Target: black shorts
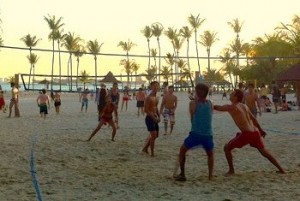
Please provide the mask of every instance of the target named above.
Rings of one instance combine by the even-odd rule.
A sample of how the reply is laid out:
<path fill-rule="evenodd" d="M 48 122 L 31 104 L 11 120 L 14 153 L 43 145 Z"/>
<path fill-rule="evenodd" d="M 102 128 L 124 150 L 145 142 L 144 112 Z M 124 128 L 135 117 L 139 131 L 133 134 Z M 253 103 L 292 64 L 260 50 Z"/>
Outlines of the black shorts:
<path fill-rule="evenodd" d="M 157 122 L 154 121 L 151 117 L 147 115 L 145 119 L 145 121 L 147 128 L 149 132 L 154 131 L 159 131 L 159 127 Z"/>
<path fill-rule="evenodd" d="M 56 107 L 61 105 L 61 101 L 55 101 L 54 104 L 55 108 Z"/>
<path fill-rule="evenodd" d="M 137 101 L 137 107 L 144 107 L 144 101 Z"/>

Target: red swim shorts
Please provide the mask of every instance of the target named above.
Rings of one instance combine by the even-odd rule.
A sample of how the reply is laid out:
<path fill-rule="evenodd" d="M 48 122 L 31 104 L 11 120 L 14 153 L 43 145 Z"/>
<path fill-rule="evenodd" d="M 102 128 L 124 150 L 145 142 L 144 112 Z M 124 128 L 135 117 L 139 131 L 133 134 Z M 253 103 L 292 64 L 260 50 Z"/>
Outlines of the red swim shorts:
<path fill-rule="evenodd" d="M 235 136 L 232 140 L 231 139 L 227 145 L 229 150 L 231 150 L 235 148 L 241 148 L 244 146 L 249 144 L 249 145 L 258 149 L 260 149 L 264 148 L 264 144 L 262 140 L 262 137 L 259 131 L 250 132 L 246 131 L 242 132 L 240 132 L 236 134 L 236 138 Z"/>

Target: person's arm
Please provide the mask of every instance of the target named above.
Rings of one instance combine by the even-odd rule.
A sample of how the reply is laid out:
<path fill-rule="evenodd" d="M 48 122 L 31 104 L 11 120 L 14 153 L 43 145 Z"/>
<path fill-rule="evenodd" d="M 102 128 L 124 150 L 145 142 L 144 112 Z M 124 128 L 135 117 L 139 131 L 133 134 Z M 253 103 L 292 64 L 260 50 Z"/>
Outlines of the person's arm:
<path fill-rule="evenodd" d="M 256 95 L 256 101 L 255 99 L 256 106 L 259 110 L 259 115 L 261 116 L 262 115 L 261 110 L 260 104 L 259 101 L 258 95 Z"/>
<path fill-rule="evenodd" d="M 176 95 L 175 98 L 175 102 L 174 109 L 174 113 L 177 108 L 177 104 L 178 100 Z"/>
<path fill-rule="evenodd" d="M 47 99 L 48 105 L 49 110 L 50 108 L 50 102 L 49 98 L 50 100 L 49 95 Z"/>
<path fill-rule="evenodd" d="M 162 102 L 160 108 L 160 114 L 164 113 L 163 112 L 163 111 L 165 104 L 165 97 L 163 97 Z"/>
<path fill-rule="evenodd" d="M 192 122 L 195 111 L 196 106 L 196 102 L 193 100 L 191 102 L 190 100 L 189 107 L 190 118 L 191 122 Z"/>
<path fill-rule="evenodd" d="M 36 100 L 38 107 L 39 105 L 39 95 Z"/>
<path fill-rule="evenodd" d="M 249 108 L 247 111 L 254 125 L 254 126 L 258 128 L 260 133 L 262 137 L 265 137 L 266 135 L 266 133 L 261 127 L 257 120 L 250 111 Z"/>
<path fill-rule="evenodd" d="M 235 108 L 231 105 L 221 105 L 223 106 L 219 105 L 214 105 L 213 108 L 214 109 L 218 111 L 227 111 L 227 112 L 232 110 Z"/>

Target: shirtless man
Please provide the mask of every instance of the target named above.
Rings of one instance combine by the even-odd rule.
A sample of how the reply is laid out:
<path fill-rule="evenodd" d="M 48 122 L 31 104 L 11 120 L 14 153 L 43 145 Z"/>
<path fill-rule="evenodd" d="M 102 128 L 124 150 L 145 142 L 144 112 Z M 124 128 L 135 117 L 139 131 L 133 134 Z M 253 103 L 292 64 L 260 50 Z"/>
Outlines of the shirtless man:
<path fill-rule="evenodd" d="M 15 106 L 15 117 L 20 117 L 19 104 L 19 91 L 15 84 L 16 83 L 11 83 L 12 88 L 11 93 L 12 96 L 9 107 L 9 116 L 8 116 L 10 119 L 12 111 L 12 107 Z"/>
<path fill-rule="evenodd" d="M 85 107 L 85 112 L 87 112 L 88 104 L 88 97 L 89 91 L 87 87 L 81 94 L 81 99 L 80 97 L 82 104 L 81 109 L 81 113 L 83 110 L 84 105 Z"/>
<path fill-rule="evenodd" d="M 266 136 L 266 132 L 262 130 L 260 125 L 249 109 L 246 105 L 242 103 L 243 97 L 243 93 L 240 89 L 236 89 L 231 93 L 230 98 L 231 104 L 222 106 L 218 105 L 214 105 L 214 109 L 220 111 L 228 111 L 237 126 L 241 131 L 240 133 L 236 133 L 238 134 L 224 146 L 225 155 L 229 166 L 229 170 L 227 173 L 228 176 L 234 174 L 235 172 L 233 164 L 232 150 L 236 148 L 241 148 L 246 145 L 250 143 L 250 146 L 254 147 L 275 166 L 277 167 L 280 173 L 285 173 L 285 172 L 278 162 L 269 151 L 266 150 L 262 138 Z"/>
<path fill-rule="evenodd" d="M 46 91 L 44 88 L 42 91 L 42 94 L 38 94 L 40 95 L 38 96 L 36 102 L 37 100 L 37 104 L 40 109 L 40 114 L 42 118 L 43 116 L 45 120 L 47 113 L 48 115 L 48 108 L 50 109 L 50 104 L 48 95 L 46 95 Z M 48 104 L 48 107 L 47 106 Z"/>
<path fill-rule="evenodd" d="M 259 105 L 259 100 L 258 96 L 255 92 L 254 90 L 254 86 L 253 84 L 249 84 L 248 87 L 248 91 L 249 92 L 245 93 L 245 98 L 244 96 L 245 103 L 248 107 L 255 118 L 257 117 L 257 107 L 259 110 L 259 114 L 261 117 L 261 107 Z"/>
<path fill-rule="evenodd" d="M 177 96 L 176 96 L 172 93 L 174 92 L 174 88 L 173 86 L 169 86 L 168 89 L 168 93 L 166 93 L 163 97 L 160 109 L 160 114 L 162 114 L 164 118 L 164 122 L 165 136 L 167 133 L 168 121 L 170 121 L 171 128 L 170 129 L 170 134 L 172 134 L 175 122 L 175 111 L 177 107 Z"/>
<path fill-rule="evenodd" d="M 158 99 L 156 96 L 156 94 L 159 88 L 159 84 L 156 80 L 150 83 L 151 88 L 151 92 L 147 97 L 145 100 L 144 112 L 146 113 L 145 123 L 146 123 L 147 128 L 150 133 L 147 139 L 146 140 L 145 146 L 143 147 L 142 151 L 148 154 L 148 148 L 150 147 L 152 158 L 154 155 L 154 151 L 155 141 L 159 134 L 159 127 L 158 123 L 160 122 L 160 118 L 158 110 Z"/>

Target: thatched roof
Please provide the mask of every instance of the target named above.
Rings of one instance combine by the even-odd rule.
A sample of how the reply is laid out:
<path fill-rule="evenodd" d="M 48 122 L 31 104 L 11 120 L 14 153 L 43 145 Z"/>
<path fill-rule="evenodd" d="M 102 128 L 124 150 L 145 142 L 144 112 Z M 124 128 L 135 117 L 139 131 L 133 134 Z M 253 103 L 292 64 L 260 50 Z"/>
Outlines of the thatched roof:
<path fill-rule="evenodd" d="M 109 71 L 105 77 L 101 80 L 98 82 L 109 83 L 120 83 L 122 82 L 116 79 L 111 71 Z"/>
<path fill-rule="evenodd" d="M 296 64 L 290 67 L 290 68 L 283 72 L 278 75 L 277 80 L 278 81 L 300 81 L 300 63 Z"/>

